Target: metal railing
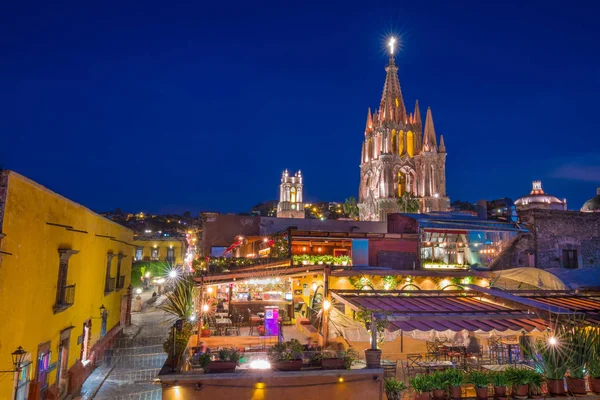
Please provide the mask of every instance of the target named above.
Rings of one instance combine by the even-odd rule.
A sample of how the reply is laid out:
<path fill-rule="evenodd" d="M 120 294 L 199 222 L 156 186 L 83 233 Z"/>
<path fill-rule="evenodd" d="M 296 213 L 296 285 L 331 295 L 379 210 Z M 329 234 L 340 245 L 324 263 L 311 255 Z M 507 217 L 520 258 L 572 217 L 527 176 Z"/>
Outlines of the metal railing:
<path fill-rule="evenodd" d="M 108 277 L 107 279 L 106 277 L 105 288 L 105 293 L 113 292 L 115 288 L 116 278 L 112 278 Z"/>
<path fill-rule="evenodd" d="M 125 283 L 125 276 L 120 276 L 118 277 L 117 278 L 117 289 L 122 289 L 124 287 Z"/>

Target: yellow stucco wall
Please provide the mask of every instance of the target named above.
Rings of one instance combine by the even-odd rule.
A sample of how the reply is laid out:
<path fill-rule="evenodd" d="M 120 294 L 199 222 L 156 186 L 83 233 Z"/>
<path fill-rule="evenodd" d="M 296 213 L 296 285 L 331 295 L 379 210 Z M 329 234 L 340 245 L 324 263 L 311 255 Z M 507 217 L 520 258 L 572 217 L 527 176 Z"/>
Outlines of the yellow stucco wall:
<path fill-rule="evenodd" d="M 174 238 L 170 239 L 162 238 L 138 238 L 133 242 L 137 249 L 142 248 L 142 256 L 144 261 L 152 261 L 152 249 L 158 249 L 158 261 L 166 261 L 168 253 L 168 249 L 172 247 L 175 259 L 174 264 L 176 265 L 183 264 L 184 260 L 183 260 L 185 248 L 185 238 Z"/>
<path fill-rule="evenodd" d="M 121 296 L 125 296 L 130 282 L 132 258 L 134 247 L 127 244 L 133 241 L 132 231 L 98 215 L 83 207 L 13 172 L 3 171 L 4 177 L 8 176 L 8 189 L 4 206 L 4 216 L 0 229 L 6 236 L 2 239 L 1 250 L 12 255 L 0 254 L 0 370 L 12 369 L 11 354 L 18 346 L 22 346 L 30 355 L 33 362 L 30 379 L 35 380 L 36 361 L 38 345 L 50 341 L 51 363 L 57 362 L 60 332 L 72 326 L 69 349 L 68 367 L 72 367 L 80 356 L 81 346 L 78 342 L 78 336 L 82 335 L 84 322 L 92 317 L 91 345 L 100 339 L 101 322 L 99 308 L 103 305 L 108 309 L 107 332 L 120 323 Z M 53 308 L 56 298 L 59 267 L 59 248 L 78 250 L 69 260 L 67 285 L 76 284 L 74 304 L 65 310 L 55 314 Z M 105 280 L 108 252 L 126 255 L 121 264 L 121 275 L 125 276 L 124 288 L 105 295 Z M 0 399 L 12 398 L 13 388 L 13 377 L 7 374 L 0 377 Z M 117 257 L 113 257 L 111 265 L 111 278 L 117 275 Z M 47 222 L 69 226 L 86 233 L 68 230 L 63 227 L 47 225 Z M 57 367 L 49 375 L 48 384 L 55 384 Z M 112 236 L 114 240 L 96 235 Z"/>

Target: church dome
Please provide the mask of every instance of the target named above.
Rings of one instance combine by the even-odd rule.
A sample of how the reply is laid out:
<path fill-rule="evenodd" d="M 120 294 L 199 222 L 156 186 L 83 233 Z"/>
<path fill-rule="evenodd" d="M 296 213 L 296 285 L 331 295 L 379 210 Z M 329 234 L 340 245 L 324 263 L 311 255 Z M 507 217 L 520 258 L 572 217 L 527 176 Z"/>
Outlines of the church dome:
<path fill-rule="evenodd" d="M 598 188 L 597 189 L 597 195 L 584 203 L 580 210 L 582 212 L 600 212 L 600 187 Z"/>
<path fill-rule="evenodd" d="M 518 210 L 535 209 L 566 210 L 566 200 L 561 200 L 544 192 L 543 190 L 541 181 L 532 181 L 532 190 L 529 195 L 520 198 L 515 201 L 515 205 Z"/>

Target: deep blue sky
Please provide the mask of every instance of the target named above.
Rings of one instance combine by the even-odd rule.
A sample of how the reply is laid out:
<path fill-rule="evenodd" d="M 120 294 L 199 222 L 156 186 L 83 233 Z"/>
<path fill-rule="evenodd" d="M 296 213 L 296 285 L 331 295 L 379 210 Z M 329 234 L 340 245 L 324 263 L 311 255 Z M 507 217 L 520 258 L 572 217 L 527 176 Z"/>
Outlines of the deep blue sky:
<path fill-rule="evenodd" d="M 308 200 L 341 200 L 358 192 L 359 162 L 367 108 L 378 106 L 385 74 L 384 38 L 391 33 L 400 35 L 404 45 L 397 57 L 404 99 L 410 111 L 418 97 L 423 112 L 431 105 L 437 132 L 444 134 L 447 150 L 447 187 L 450 198 L 474 201 L 482 198 L 517 197 L 529 193 L 532 179 L 542 179 L 547 192 L 568 199 L 570 208 L 578 208 L 600 185 L 599 95 L 600 91 L 600 29 L 597 22 L 600 7 L 593 1 L 356 1 L 322 2 L 198 1 L 186 3 L 149 0 L 142 2 L 75 2 L 58 6 L 52 2 L 7 2 L 0 15 L 0 163 L 94 210 L 120 209 L 156 212 L 192 210 L 243 211 L 257 203 L 276 198 L 281 170 L 302 168 Z"/>

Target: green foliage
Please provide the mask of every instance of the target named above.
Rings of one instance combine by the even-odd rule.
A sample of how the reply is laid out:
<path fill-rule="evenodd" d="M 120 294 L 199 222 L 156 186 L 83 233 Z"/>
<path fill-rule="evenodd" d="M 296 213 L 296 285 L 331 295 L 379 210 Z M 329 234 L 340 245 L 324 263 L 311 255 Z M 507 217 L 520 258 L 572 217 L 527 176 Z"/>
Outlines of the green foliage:
<path fill-rule="evenodd" d="M 398 276 L 385 276 L 382 280 L 382 286 L 383 290 L 395 290 L 402 280 L 402 277 Z"/>
<path fill-rule="evenodd" d="M 465 376 L 464 372 L 458 369 L 452 368 L 444 371 L 442 372 L 444 373 L 449 386 L 452 387 L 461 386 L 465 381 Z"/>
<path fill-rule="evenodd" d="M 561 335 L 560 339 L 567 349 L 569 355 L 568 360 L 569 373 L 571 377 L 581 379 L 585 378 L 586 372 L 586 368 L 595 357 L 594 350 L 596 338 L 595 330 L 587 328 L 581 323 L 575 323 Z"/>
<path fill-rule="evenodd" d="M 268 350 L 267 355 L 270 361 L 273 362 L 291 361 L 292 360 L 301 359 L 301 354 L 303 350 L 303 347 L 297 339 L 290 339 L 289 341 L 276 344 Z"/>
<path fill-rule="evenodd" d="M 212 356 L 208 353 L 204 353 L 202 354 L 198 354 L 193 356 L 191 360 L 191 364 L 202 368 L 206 368 L 206 367 L 211 360 Z"/>
<path fill-rule="evenodd" d="M 532 395 L 538 395 L 542 394 L 542 386 L 544 382 L 544 376 L 540 373 L 533 370 L 528 370 L 528 375 L 529 373 L 528 379 L 529 393 Z"/>
<path fill-rule="evenodd" d="M 175 339 L 175 354 L 177 359 L 179 359 L 187 347 L 188 342 L 193 330 L 193 325 L 185 320 L 181 331 L 175 330 L 176 334 Z M 169 329 L 169 335 L 167 339 L 163 344 L 163 351 L 172 357 L 173 351 L 173 329 Z"/>
<path fill-rule="evenodd" d="M 391 377 L 392 378 L 384 378 L 384 388 L 388 400 L 400 400 L 402 397 L 402 392 L 406 390 L 406 386 L 404 382 L 400 381 L 395 378 Z"/>
<path fill-rule="evenodd" d="M 593 355 L 588 363 L 589 376 L 593 378 L 600 378 L 600 328 L 588 328 L 594 331 L 591 334 L 593 339 L 593 343 L 592 350 Z"/>
<path fill-rule="evenodd" d="M 490 380 L 493 385 L 497 387 L 507 386 L 509 383 L 508 376 L 503 372 L 495 372 L 490 374 Z"/>
<path fill-rule="evenodd" d="M 163 261 L 140 261 L 132 263 L 131 277 L 131 281 L 133 286 L 137 286 L 141 285 L 142 281 L 142 277 L 148 272 L 151 274 L 150 278 L 166 276 L 167 272 L 170 267 L 169 264 Z"/>
<path fill-rule="evenodd" d="M 490 377 L 487 373 L 479 371 L 473 371 L 466 375 L 466 382 L 472 384 L 477 388 L 484 388 L 488 386 L 490 382 Z"/>
<path fill-rule="evenodd" d="M 226 361 L 239 363 L 239 361 L 241 357 L 241 355 L 237 348 L 232 347 L 230 348 L 223 348 L 219 350 L 218 351 L 218 359 L 221 361 Z"/>
<path fill-rule="evenodd" d="M 437 371 L 435 372 L 430 374 L 429 377 L 430 381 L 429 382 L 432 390 L 444 390 L 448 388 L 449 386 L 448 379 L 446 375 L 443 371 Z"/>
<path fill-rule="evenodd" d="M 525 368 L 509 367 L 504 372 L 505 377 L 508 383 L 514 386 L 524 385 L 528 384 L 530 379 L 530 375 L 529 370 Z"/>
<path fill-rule="evenodd" d="M 343 256 L 319 255 L 309 255 L 306 254 L 302 255 L 293 255 L 293 263 L 297 265 L 303 264 L 310 265 L 326 264 L 333 265 L 351 265 L 351 258 L 348 256 Z"/>
<path fill-rule="evenodd" d="M 158 306 L 159 309 L 171 315 L 173 319 L 182 319 L 187 320 L 193 313 L 194 301 L 193 303 L 195 288 L 194 290 L 195 282 L 191 275 L 185 275 L 176 281 L 173 291 L 166 294 L 166 299 L 162 304 Z"/>
<path fill-rule="evenodd" d="M 345 214 L 349 217 L 354 219 L 358 218 L 359 212 L 359 211 L 356 200 L 354 197 L 350 197 L 345 200 L 345 201 L 343 205 L 343 209 Z"/>
<path fill-rule="evenodd" d="M 568 352 L 562 347 L 561 343 L 554 345 L 549 344 L 550 335 L 546 335 L 544 338 L 531 342 L 525 342 L 522 346 L 523 353 L 526 358 L 533 361 L 536 370 L 541 371 L 547 379 L 555 380 L 563 378 L 568 368 Z M 561 326 L 559 326 L 557 333 L 562 333 L 565 329 Z"/>
<path fill-rule="evenodd" d="M 359 359 L 359 355 L 357 351 L 353 348 L 351 347 L 346 350 L 342 352 L 341 356 L 344 361 L 344 365 L 346 369 L 350 369 L 354 361 L 358 360 Z"/>
<path fill-rule="evenodd" d="M 398 200 L 398 204 L 400 212 L 409 213 L 419 213 L 420 209 L 420 204 L 418 199 L 414 197 L 409 193 L 405 192 Z"/>
<path fill-rule="evenodd" d="M 348 278 L 350 284 L 357 290 L 363 290 L 363 288 L 368 287 L 373 288 L 373 284 L 369 278 L 362 275 L 358 277 L 354 276 Z"/>
<path fill-rule="evenodd" d="M 272 235 L 271 239 L 273 240 L 273 244 L 270 251 L 269 258 L 280 259 L 284 259 L 290 257 L 289 250 L 289 245 L 287 236 L 287 232 L 286 234 L 276 234 Z"/>
<path fill-rule="evenodd" d="M 414 378 L 409 379 L 409 383 L 416 393 L 420 394 L 426 392 L 430 392 L 432 389 L 429 376 L 421 374 L 417 374 Z"/>

